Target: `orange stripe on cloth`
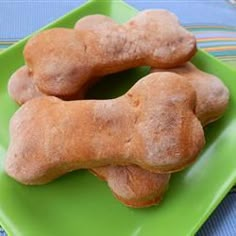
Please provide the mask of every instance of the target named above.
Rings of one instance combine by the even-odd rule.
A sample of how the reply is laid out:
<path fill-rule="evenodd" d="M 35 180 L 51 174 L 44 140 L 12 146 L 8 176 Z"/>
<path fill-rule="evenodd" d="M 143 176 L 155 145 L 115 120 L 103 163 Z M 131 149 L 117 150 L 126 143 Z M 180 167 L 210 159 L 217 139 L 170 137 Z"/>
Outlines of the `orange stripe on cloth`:
<path fill-rule="evenodd" d="M 197 41 L 200 42 L 204 42 L 219 41 L 235 41 L 236 43 L 236 37 L 208 37 L 206 38 L 197 38 Z"/>
<path fill-rule="evenodd" d="M 236 45 L 232 46 L 225 46 L 211 47 L 202 47 L 203 49 L 209 52 L 216 51 L 225 51 L 236 50 Z"/>

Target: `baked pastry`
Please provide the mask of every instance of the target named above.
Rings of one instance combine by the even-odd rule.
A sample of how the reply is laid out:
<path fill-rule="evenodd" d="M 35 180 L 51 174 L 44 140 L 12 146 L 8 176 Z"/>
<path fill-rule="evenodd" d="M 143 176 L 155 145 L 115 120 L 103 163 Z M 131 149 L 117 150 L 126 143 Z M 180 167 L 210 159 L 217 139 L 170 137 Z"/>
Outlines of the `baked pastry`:
<path fill-rule="evenodd" d="M 8 174 L 20 182 L 26 184 L 41 184 L 46 183 L 70 171 L 83 168 L 93 168 L 108 165 L 137 165 L 144 169 L 158 173 L 169 173 L 181 170 L 193 162 L 205 144 L 204 134 L 201 124 L 194 113 L 196 102 L 196 92 L 184 78 L 176 74 L 167 72 L 160 73 L 153 73 L 140 80 L 124 95 L 116 99 L 104 100 L 63 101 L 55 97 L 49 97 L 45 96 L 31 100 L 22 106 L 13 117 L 10 124 L 10 134 L 11 140 L 5 163 L 5 169 Z"/>
<path fill-rule="evenodd" d="M 87 87 L 92 85 L 102 76 L 143 65 L 147 65 L 160 68 L 169 68 L 180 65 L 186 62 L 193 56 L 196 51 L 196 40 L 194 36 L 180 25 L 177 18 L 174 14 L 164 10 L 151 10 L 141 12 L 125 24 L 121 25 L 104 16 L 89 16 L 77 23 L 76 29 L 56 28 L 43 31 L 32 37 L 25 46 L 24 53 L 25 60 L 34 83 L 40 91 L 48 95 L 53 95 L 61 98 L 74 96 L 76 94 L 83 94 Z M 86 22 L 94 22 L 94 17 L 103 19 L 97 22 L 103 22 L 105 17 L 107 23 L 100 27 L 99 30 L 85 28 Z"/>

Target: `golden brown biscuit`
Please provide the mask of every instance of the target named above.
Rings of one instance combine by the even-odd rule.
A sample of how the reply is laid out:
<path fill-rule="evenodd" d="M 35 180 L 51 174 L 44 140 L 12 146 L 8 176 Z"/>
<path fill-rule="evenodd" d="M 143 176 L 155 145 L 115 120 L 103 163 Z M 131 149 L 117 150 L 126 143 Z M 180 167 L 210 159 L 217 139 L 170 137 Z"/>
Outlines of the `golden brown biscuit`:
<path fill-rule="evenodd" d="M 24 53 L 26 63 L 32 73 L 32 77 L 39 90 L 49 95 L 54 95 L 59 97 L 70 96 L 82 92 L 99 77 L 109 74 L 143 65 L 147 65 L 160 68 L 168 68 L 180 65 L 186 62 L 193 56 L 196 51 L 196 41 L 194 36 L 180 25 L 175 15 L 165 10 L 150 10 L 141 12 L 135 17 L 123 25 L 116 24 L 111 19 L 105 28 L 101 27 L 100 30 L 88 29 L 73 29 L 57 28 L 44 31 L 31 38 L 25 46 Z"/>
<path fill-rule="evenodd" d="M 194 37 L 178 24 L 176 17 L 170 12 L 162 10 L 152 10 L 140 13 L 135 17 L 124 25 L 120 25 L 116 23 L 109 17 L 102 15 L 92 15 L 84 17 L 77 22 L 75 29 L 78 31 L 77 35 L 73 30 L 61 29 L 56 29 L 44 32 L 29 41 L 25 50 L 26 60 L 30 66 L 32 60 L 31 57 L 35 58 L 36 68 L 40 69 L 39 76 L 43 78 L 43 86 L 48 86 L 55 91 L 47 94 L 55 95 L 62 99 L 69 100 L 83 97 L 88 87 L 95 83 L 101 76 L 134 67 L 142 64 L 148 64 L 162 67 L 161 59 L 173 66 L 181 64 L 190 58 L 195 53 L 195 41 Z M 32 98 L 44 94 L 44 89 L 38 89 L 37 84 L 37 71 L 33 70 L 33 73 L 24 67 L 16 71 L 10 79 L 9 86 L 9 94 L 18 104 L 22 104 L 26 101 Z M 88 38 L 87 44 L 91 42 L 91 34 L 96 36 L 99 41 L 96 45 L 87 45 L 82 41 Z M 172 33 L 175 35 L 176 42 L 168 35 Z M 176 64 L 175 57 L 180 58 L 185 57 Z M 18 85 L 25 85 L 27 80 L 29 84 L 27 88 Z M 65 48 L 64 41 L 72 41 L 67 43 L 68 48 Z M 155 48 L 152 50 L 147 50 L 147 45 Z M 88 61 L 86 59 L 90 52 L 91 57 Z M 58 91 L 59 87 L 63 87 L 62 92 Z M 140 51 L 144 51 L 143 56 L 135 54 L 143 53 Z M 71 35 L 71 39 L 69 35 L 63 36 L 67 32 Z M 63 81 L 67 77 L 69 77 L 67 82 Z M 133 38 L 125 36 L 131 34 Z M 168 20 L 165 26 L 161 25 Z M 39 53 L 40 60 L 36 58 Z M 158 58 L 158 53 L 163 54 Z M 91 72 L 91 76 L 85 76 Z M 70 89 L 66 90 L 67 84 Z M 70 53 L 69 50 L 76 51 Z M 72 60 L 77 57 L 80 59 Z M 159 32 L 157 37 L 156 31 Z M 152 55 L 154 59 L 150 59 Z M 148 44 L 147 40 L 151 41 Z M 86 53 L 83 49 L 86 48 Z M 149 60 L 147 63 L 144 60 Z M 168 36 L 168 39 L 164 38 Z M 76 67 L 82 66 L 76 69 Z M 36 77 L 35 81 L 33 77 Z"/>
<path fill-rule="evenodd" d="M 136 166 L 120 167 L 116 167 L 108 166 L 106 167 L 95 168 L 94 171 L 91 170 L 95 175 L 107 181 L 109 186 L 112 190 L 113 194 L 123 203 L 128 206 L 133 207 L 147 207 L 159 203 L 163 197 L 165 190 L 167 190 L 170 174 L 155 174 L 144 170 Z M 44 95 L 45 94 L 40 93 L 36 86 L 31 86 L 33 85 L 33 81 L 29 79 L 30 74 L 29 74 L 26 66 L 24 66 L 14 73 L 10 80 L 9 87 L 9 91 L 12 96 L 14 100 L 17 100 L 18 104 L 24 104 L 27 100 L 31 100 L 32 98 Z M 135 182 L 129 180 L 135 180 Z"/>
<path fill-rule="evenodd" d="M 202 127 L 194 112 L 196 101 L 196 93 L 189 83 L 182 77 L 173 73 L 164 72 L 160 73 L 152 73 L 139 81 L 124 95 L 116 99 L 106 100 L 91 100 L 66 102 L 54 97 L 42 97 L 31 100 L 22 106 L 11 119 L 10 130 L 11 140 L 7 155 L 5 165 L 5 169 L 8 174 L 20 182 L 27 184 L 40 184 L 48 182 L 70 171 L 82 168 L 93 168 L 108 165 L 137 165 L 147 170 L 159 173 L 174 172 L 182 169 L 194 161 L 204 145 L 205 141 Z"/>

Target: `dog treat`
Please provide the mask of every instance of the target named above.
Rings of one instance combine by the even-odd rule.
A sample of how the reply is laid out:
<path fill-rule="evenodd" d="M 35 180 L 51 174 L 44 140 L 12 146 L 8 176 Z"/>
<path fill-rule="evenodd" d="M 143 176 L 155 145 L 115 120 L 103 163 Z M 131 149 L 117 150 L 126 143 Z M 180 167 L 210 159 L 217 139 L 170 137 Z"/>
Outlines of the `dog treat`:
<path fill-rule="evenodd" d="M 151 206 L 157 204 L 161 201 L 163 196 L 167 189 L 170 177 L 170 174 L 158 174 L 147 171 L 139 167 L 132 165 L 128 166 L 112 166 L 100 167 L 93 170 L 92 171 L 96 176 L 103 180 L 107 181 L 108 185 L 112 191 L 115 197 L 124 204 L 130 207 L 135 207 L 135 208 Z"/>
<path fill-rule="evenodd" d="M 121 167 L 116 167 L 109 166 L 105 167 L 102 167 L 91 170 L 96 176 L 103 176 L 102 180 L 107 180 L 109 186 L 116 197 L 122 202 L 126 205 L 134 207 L 145 207 L 160 203 L 165 191 L 167 190 L 168 184 L 170 178 L 170 174 L 155 174 L 148 171 L 144 171 L 143 169 L 135 166 Z M 36 89 L 35 91 L 36 86 L 32 86 L 32 80 L 28 80 L 28 72 L 25 65 L 13 75 L 10 81 L 9 85 L 9 89 L 10 93 L 14 95 L 14 99 L 18 101 L 19 104 L 22 104 L 31 99 L 38 96 L 44 95 Z M 129 181 L 132 177 L 133 181 L 135 178 L 135 182 Z M 126 190 L 124 193 L 124 188 Z"/>
<path fill-rule="evenodd" d="M 141 38 L 136 42 L 123 41 L 120 39 L 121 35 L 117 36 L 118 32 L 122 31 L 124 33 L 122 35 L 127 33 L 127 28 L 131 27 L 134 35 L 138 34 L 139 30 L 143 35 L 146 31 L 146 27 L 142 26 L 142 19 L 145 18 L 146 19 L 145 24 L 152 28 L 161 32 L 164 31 L 158 39 L 158 44 L 159 46 L 158 51 L 165 50 L 169 50 L 172 45 L 172 51 L 175 46 L 175 50 L 181 50 L 182 44 L 173 41 L 173 37 L 169 37 L 168 41 L 164 38 L 168 35 L 168 30 L 172 33 L 177 30 L 180 38 L 182 33 L 183 35 L 182 41 L 187 42 L 189 37 L 191 42 L 195 40 L 191 34 L 184 30 L 180 25 L 175 29 L 169 25 L 166 33 L 161 23 L 167 19 L 165 18 L 170 18 L 175 21 L 175 25 L 178 24 L 176 18 L 173 14 L 163 10 L 155 10 L 151 11 L 145 11 L 137 16 L 132 20 L 124 25 L 119 25 L 109 17 L 102 15 L 93 15 L 87 16 L 81 19 L 76 23 L 75 28 L 78 32 L 85 31 L 91 31 L 99 36 L 100 41 L 104 38 L 107 40 L 102 44 L 105 50 L 111 49 L 118 50 L 117 47 L 120 46 L 121 50 L 119 53 L 115 52 L 107 53 L 102 57 L 105 57 L 106 62 L 102 64 L 100 70 L 103 75 L 111 73 L 105 71 L 112 67 L 112 70 L 116 64 L 117 68 L 111 72 L 117 72 L 125 69 L 134 67 L 137 65 L 130 65 L 130 63 L 127 64 L 127 60 L 131 60 L 131 63 L 137 59 L 133 58 L 134 54 L 137 50 L 131 50 L 131 47 L 128 51 L 124 46 L 128 47 L 128 43 L 134 48 L 137 43 L 140 43 L 140 47 L 144 47 L 146 43 L 141 42 Z M 26 101 L 34 97 L 40 96 L 44 94 L 41 90 L 38 89 L 33 78 L 33 73 L 26 67 L 21 68 L 14 73 L 10 79 L 9 86 L 9 94 L 18 104 L 22 104 Z M 80 83 L 81 78 L 77 78 L 80 80 L 72 83 L 68 82 L 68 86 L 72 86 L 77 91 L 67 94 L 66 90 L 59 94 L 53 92 L 48 94 L 56 95 L 60 98 L 67 100 L 70 100 L 76 98 L 82 98 L 88 87 L 95 83 L 99 79 L 98 72 L 95 73 L 91 76 L 87 76 L 78 87 L 75 83 Z M 52 67 L 51 62 L 52 61 L 55 68 L 55 60 L 53 59 L 53 55 L 50 54 L 51 61 L 45 59 L 46 54 L 40 59 L 44 60 L 41 73 L 44 73 L 44 68 Z M 49 79 L 53 84 L 53 89 L 57 89 L 61 85 L 60 81 L 52 81 L 50 80 L 55 80 L 55 76 L 51 78 L 47 75 L 48 81 Z M 53 75 L 56 73 L 58 78 L 65 77 L 65 70 L 61 74 L 58 67 L 53 71 L 58 71 L 54 73 L 50 70 Z M 62 48 L 54 49 L 58 44 L 52 45 L 50 44 L 52 48 L 53 52 L 62 53 L 62 49 L 65 47 L 61 45 Z M 58 66 L 62 69 L 76 67 L 74 66 L 62 66 L 64 67 Z M 158 22 L 153 23 L 151 22 L 152 18 L 158 18 Z M 26 85 L 26 79 L 29 86 L 25 88 L 22 84 Z M 114 32 L 114 36 L 111 39 L 110 32 Z M 45 45 L 45 50 L 49 49 L 49 45 Z M 28 47 L 35 47 L 35 45 L 31 45 L 31 40 L 28 44 L 32 46 Z M 60 40 L 52 36 L 49 37 L 53 37 L 53 40 Z M 107 47 L 104 46 L 105 42 L 108 43 Z M 154 63 L 157 67 L 158 60 Z M 118 68 L 122 63 L 123 68 Z M 115 36 L 119 37 L 114 41 Z M 108 40 L 112 40 L 112 43 L 109 43 Z M 192 56 L 196 49 L 193 49 Z M 101 64 L 101 62 L 104 58 L 97 63 Z M 169 55 L 173 60 L 173 55 Z M 167 60 L 167 63 L 171 62 L 171 60 Z M 81 63 L 85 63 L 87 61 L 81 61 Z M 81 60 L 75 60 L 76 63 Z M 135 26 L 129 26 L 134 24 L 135 22 Z M 180 52 L 184 54 L 184 50 Z M 121 56 L 125 53 L 125 57 Z M 90 57 L 94 58 L 94 54 Z M 37 59 L 35 63 L 39 63 Z M 73 72 L 73 76 L 77 76 Z M 24 93 L 23 89 L 27 89 Z M 86 66 L 80 69 L 87 68 Z M 81 74 L 82 71 L 77 72 Z M 119 31 L 116 31 L 118 27 Z M 155 37 L 154 33 L 152 37 Z M 38 40 L 34 39 L 39 43 Z M 123 59 L 125 60 L 123 64 Z M 153 51 L 150 52 L 153 54 Z M 81 75 L 84 76 L 84 73 Z M 71 58 L 70 64 L 72 60 Z M 172 64 L 173 66 L 176 64 Z M 147 33 L 150 34 L 151 32 Z"/>
<path fill-rule="evenodd" d="M 155 174 L 148 171 L 145 171 L 141 168 L 135 166 L 121 167 L 117 167 L 108 166 L 106 167 L 95 168 L 92 172 L 97 176 L 104 180 L 107 180 L 109 186 L 112 190 L 115 196 L 122 202 L 127 206 L 136 207 L 147 207 L 156 204 L 160 202 L 164 194 L 167 189 L 170 176 L 170 174 Z M 22 104 L 31 99 L 40 96 L 44 95 L 37 88 L 37 86 L 33 86 L 33 81 L 29 79 L 30 75 L 26 66 L 22 66 L 17 72 L 13 74 L 9 84 L 9 88 L 10 94 L 14 96 L 13 99 L 17 100 L 18 104 Z"/>
<path fill-rule="evenodd" d="M 220 118 L 223 114 L 227 107 L 229 99 L 229 92 L 227 88 L 220 79 L 213 75 L 204 72 L 198 69 L 191 63 L 187 63 L 184 65 L 176 68 L 168 69 L 169 72 L 174 72 L 182 76 L 191 83 L 191 84 L 196 91 L 197 95 L 197 99 L 196 114 L 200 121 L 201 121 L 202 125 L 206 125 Z M 166 71 L 168 70 L 163 70 L 155 68 L 156 69 L 152 69 L 152 72 L 157 72 Z"/>
<path fill-rule="evenodd" d="M 72 96 L 78 93 L 82 93 L 100 77 L 109 74 L 143 65 L 147 65 L 160 68 L 168 68 L 180 65 L 186 62 L 193 56 L 196 51 L 196 40 L 194 36 L 180 25 L 176 16 L 165 10 L 151 10 L 142 12 L 123 25 L 119 25 L 111 20 L 107 20 L 106 27 L 99 27 L 100 30 L 86 29 L 78 29 L 79 22 L 75 29 L 57 28 L 44 31 L 31 38 L 26 45 L 24 51 L 25 60 L 34 81 L 39 90 L 49 95 L 54 95 L 59 97 Z M 85 25 L 86 21 L 82 19 L 81 25 Z"/>
<path fill-rule="evenodd" d="M 201 124 L 194 113 L 196 102 L 196 93 L 189 83 L 182 77 L 174 73 L 162 72 L 160 73 L 153 73 L 140 80 L 124 95 L 116 99 L 106 100 L 64 101 L 54 97 L 45 96 L 31 100 L 22 106 L 13 117 L 10 124 L 10 132 L 11 140 L 6 159 L 5 166 L 6 172 L 21 183 L 30 184 L 41 184 L 46 183 L 70 171 L 83 168 L 94 168 L 109 165 L 136 165 L 153 172 L 160 173 L 173 172 L 183 169 L 194 161 L 204 145 L 204 134 Z"/>

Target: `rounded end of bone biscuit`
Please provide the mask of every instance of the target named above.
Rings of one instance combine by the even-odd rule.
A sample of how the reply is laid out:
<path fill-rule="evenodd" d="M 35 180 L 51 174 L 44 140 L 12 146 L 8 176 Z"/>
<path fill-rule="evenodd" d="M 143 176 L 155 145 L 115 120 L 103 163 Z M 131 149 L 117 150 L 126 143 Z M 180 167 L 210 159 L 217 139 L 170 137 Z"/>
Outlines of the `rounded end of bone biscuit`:
<path fill-rule="evenodd" d="M 210 123 L 218 119 L 222 116 L 226 109 L 229 101 L 229 93 L 228 89 L 220 79 L 213 75 L 207 73 L 200 70 L 191 63 L 189 62 L 181 66 L 174 68 L 168 70 L 168 71 L 176 73 L 184 77 L 192 86 L 195 90 L 197 95 L 196 115 L 201 122 L 203 126 L 205 126 Z M 150 73 L 157 72 L 163 72 L 167 70 L 161 69 L 153 68 Z"/>
<path fill-rule="evenodd" d="M 173 44 L 171 41 L 166 47 L 155 48 L 157 49 L 153 50 L 152 57 L 149 58 L 149 64 L 153 67 L 165 69 L 173 68 L 184 64 L 188 61 L 195 55 L 197 51 L 196 40 L 194 36 L 190 33 L 187 32 L 184 39 L 183 40 L 181 35 L 178 39 L 175 39 L 179 41 L 177 44 L 174 40 Z"/>
<path fill-rule="evenodd" d="M 117 25 L 117 24 L 114 20 L 107 16 L 98 14 L 93 15 L 87 16 L 86 16 L 78 20 L 74 27 L 74 29 L 79 30 L 93 30 L 97 31 L 104 30 L 109 30 L 114 24 Z"/>
<path fill-rule="evenodd" d="M 147 207 L 158 204 L 161 200 L 168 187 L 170 176 L 169 174 L 155 174 L 145 170 L 136 166 L 132 166 L 120 167 L 116 166 L 114 167 L 108 167 L 106 179 L 115 197 L 119 199 L 121 202 L 127 206 L 136 208 Z"/>
<path fill-rule="evenodd" d="M 27 64 L 34 76 L 34 82 L 39 89 L 45 94 L 60 97 L 67 97 L 79 93 L 80 89 L 85 85 L 90 77 L 91 69 L 91 64 L 93 64 L 93 59 L 98 53 L 99 48 L 94 41 L 96 41 L 93 33 L 89 31 L 79 31 L 71 29 L 61 28 L 56 28 L 54 29 L 46 30 L 32 37 L 27 43 L 24 50 L 24 56 Z"/>
<path fill-rule="evenodd" d="M 4 169 L 7 174 L 18 182 L 23 184 L 26 185 L 35 185 L 47 183 L 48 181 L 42 179 L 43 173 L 44 173 L 43 168 L 39 167 L 41 166 L 40 160 L 38 160 L 39 162 L 37 163 L 38 158 L 34 156 L 34 151 L 29 149 L 31 148 L 29 147 L 28 147 L 31 154 L 29 159 L 27 155 L 28 154 L 26 149 L 18 146 L 18 143 L 14 143 L 14 145 L 10 144 L 4 164 Z M 36 158 L 35 162 L 33 159 L 35 159 Z"/>
<path fill-rule="evenodd" d="M 36 87 L 33 83 L 32 76 L 29 71 L 27 66 L 23 66 L 17 70 L 11 77 L 8 83 L 8 90 L 10 97 L 20 105 L 23 104 L 29 100 L 30 100 L 37 97 L 42 96 L 42 94 Z"/>
<path fill-rule="evenodd" d="M 183 127 L 182 133 L 178 138 L 176 146 L 171 148 L 172 144 L 170 144 L 170 151 L 160 160 L 158 162 L 154 161 L 154 157 L 148 160 L 150 161 L 149 166 L 143 167 L 155 173 L 163 174 L 170 173 L 174 173 L 182 170 L 194 163 L 197 159 L 203 148 L 205 144 L 205 140 L 204 131 L 202 125 L 198 119 L 194 117 L 191 123 L 184 128 Z M 169 143 L 174 143 L 175 141 L 168 139 Z"/>
<path fill-rule="evenodd" d="M 130 91 L 134 96 L 139 97 L 142 105 L 142 113 L 138 119 L 142 122 L 137 122 L 136 129 L 143 144 L 143 152 L 139 163 L 135 163 L 146 169 L 158 173 L 175 172 L 186 167 L 195 161 L 205 143 L 204 132 L 201 124 L 194 113 L 196 104 L 196 92 L 189 82 L 183 77 L 174 73 L 168 72 L 157 72 L 149 75 L 144 79 L 140 80 Z M 147 99 L 145 93 L 148 93 L 151 99 Z M 144 86 L 145 90 L 139 88 Z M 159 95 L 157 96 L 157 90 Z"/>
<path fill-rule="evenodd" d="M 36 185 L 45 184 L 49 182 L 51 180 L 42 180 L 44 179 L 37 177 L 36 179 L 35 176 L 36 174 L 35 169 L 29 168 L 23 166 L 23 163 L 19 163 L 19 165 L 15 160 L 11 160 L 13 159 L 9 157 L 6 157 L 6 160 L 4 164 L 4 169 L 8 176 L 9 176 L 18 182 L 25 185 Z M 38 174 L 41 175 L 40 171 Z M 17 158 L 15 155 L 15 159 Z"/>
<path fill-rule="evenodd" d="M 205 81 L 206 82 L 201 85 L 204 86 L 208 89 L 201 88 L 203 89 L 199 92 L 199 106 L 197 106 L 196 113 L 200 120 L 203 126 L 205 126 L 210 123 L 217 120 L 221 117 L 222 117 L 227 108 L 229 101 L 229 91 L 227 87 L 225 86 L 221 80 L 213 75 L 206 74 L 205 77 Z"/>
<path fill-rule="evenodd" d="M 141 41 L 139 43 L 142 49 L 143 53 L 147 55 L 145 63 L 153 67 L 162 68 L 172 68 L 181 65 L 191 59 L 191 58 L 196 52 L 196 39 L 194 35 L 183 27 L 180 24 L 177 17 L 172 13 L 168 11 L 164 10 L 148 10 L 140 13 L 135 17 L 128 22 L 128 25 L 133 28 L 138 30 L 134 31 L 139 37 Z"/>
<path fill-rule="evenodd" d="M 114 196 L 121 202 L 125 205 L 129 207 L 138 208 L 147 207 L 158 204 L 162 200 L 163 196 L 167 189 L 170 177 L 170 174 L 158 174 L 152 173 L 141 168 L 137 166 L 107 166 L 93 169 L 92 173 L 96 175 L 99 179 L 107 181 L 110 188 Z"/>
<path fill-rule="evenodd" d="M 56 137 L 50 137 L 50 134 L 53 134 L 51 127 L 52 127 L 49 122 L 54 123 L 53 119 L 47 118 L 56 115 L 51 104 L 57 104 L 59 100 L 57 97 L 44 97 L 36 98 L 26 103 L 15 113 L 10 122 L 10 143 L 5 160 L 4 168 L 7 174 L 23 184 L 38 184 L 47 183 L 59 175 L 56 166 L 57 163 L 54 157 L 54 153 L 47 149 L 47 144 L 53 140 L 55 141 Z M 50 105 L 52 108 L 50 111 Z"/>

